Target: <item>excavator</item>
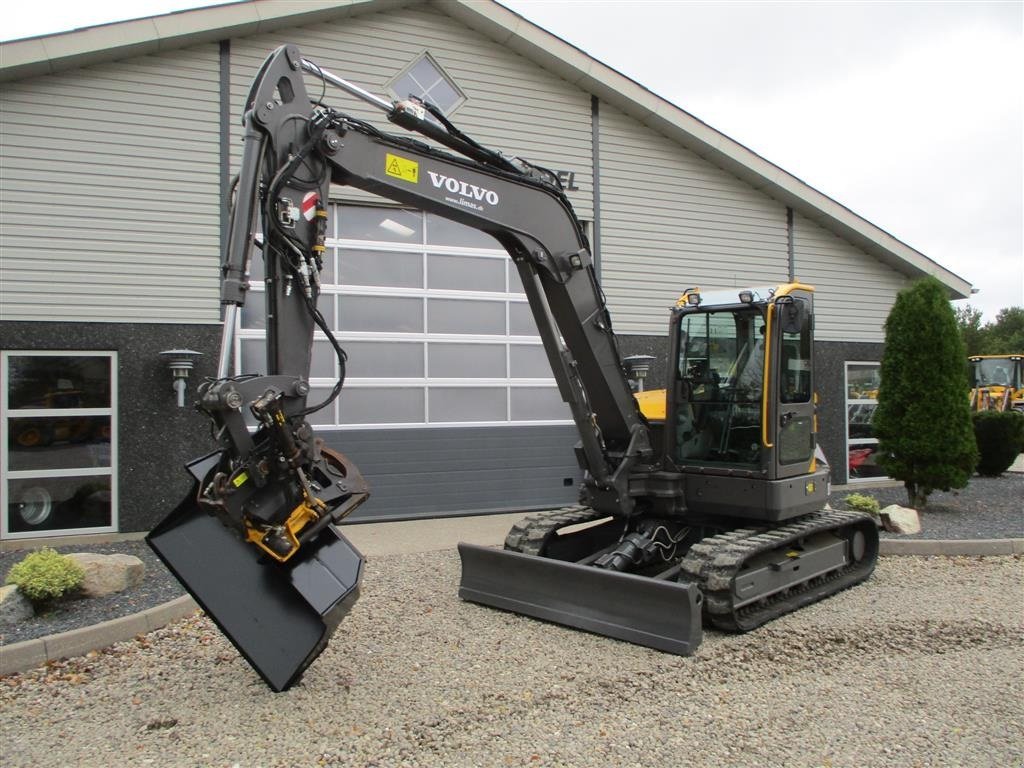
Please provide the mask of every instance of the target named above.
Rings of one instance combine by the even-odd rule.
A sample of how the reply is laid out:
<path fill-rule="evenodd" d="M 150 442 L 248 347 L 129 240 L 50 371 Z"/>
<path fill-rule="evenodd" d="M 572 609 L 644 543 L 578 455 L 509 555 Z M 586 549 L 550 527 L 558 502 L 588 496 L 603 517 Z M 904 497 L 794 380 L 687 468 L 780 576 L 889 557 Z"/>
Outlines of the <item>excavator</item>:
<path fill-rule="evenodd" d="M 330 185 L 347 185 L 491 234 L 505 248 L 518 271 L 558 389 L 579 432 L 575 453 L 583 472 L 577 505 L 529 515 L 509 531 L 503 549 L 460 544 L 461 599 L 681 655 L 695 653 L 707 625 L 743 632 L 869 578 L 878 557 L 878 530 L 869 516 L 828 510 L 829 469 L 816 443 L 817 423 L 813 360 L 813 288 L 797 282 L 738 290 L 686 289 L 668 315 L 666 388 L 634 394 L 625 371 L 586 233 L 554 172 L 483 146 L 456 128 L 438 108 L 420 99 L 387 101 L 305 59 L 294 45 L 284 45 L 269 55 L 253 81 L 244 110 L 244 144 L 222 269 L 223 336 L 217 375 L 200 386 L 197 406 L 209 419 L 217 449 L 189 463 L 193 490 L 147 537 L 152 548 L 269 686 L 277 692 L 291 687 L 316 658 L 358 598 L 364 560 L 337 525 L 370 497 L 368 485 L 350 458 L 327 447 L 306 418 L 339 395 L 347 357 L 317 307 Z M 249 265 L 258 249 L 265 264 L 267 372 L 232 375 L 231 358 L 237 316 L 249 290 Z M 311 350 L 316 327 L 328 338 L 342 374 L 325 401 L 309 403 Z M 310 96 L 307 77 L 323 92 L 328 84 L 384 112 L 403 132 L 392 134 Z"/>

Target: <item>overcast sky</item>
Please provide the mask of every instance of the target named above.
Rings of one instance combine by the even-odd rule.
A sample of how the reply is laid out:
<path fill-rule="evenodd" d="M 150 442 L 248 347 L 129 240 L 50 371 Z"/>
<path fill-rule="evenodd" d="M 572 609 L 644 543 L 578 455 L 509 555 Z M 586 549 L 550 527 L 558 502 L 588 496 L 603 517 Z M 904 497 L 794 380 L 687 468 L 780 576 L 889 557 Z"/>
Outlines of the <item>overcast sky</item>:
<path fill-rule="evenodd" d="M 980 291 L 970 302 L 992 320 L 999 309 L 1024 303 L 1024 2 L 885 2 L 831 3 L 542 0 L 503 0 L 504 4 L 790 172 L 973 284 Z M 11 39 L 218 3 L 177 0 L 107 0 L 97 4 L 47 0 L 44 15 L 33 3 L 9 3 L 4 12 L 2 39 Z"/>

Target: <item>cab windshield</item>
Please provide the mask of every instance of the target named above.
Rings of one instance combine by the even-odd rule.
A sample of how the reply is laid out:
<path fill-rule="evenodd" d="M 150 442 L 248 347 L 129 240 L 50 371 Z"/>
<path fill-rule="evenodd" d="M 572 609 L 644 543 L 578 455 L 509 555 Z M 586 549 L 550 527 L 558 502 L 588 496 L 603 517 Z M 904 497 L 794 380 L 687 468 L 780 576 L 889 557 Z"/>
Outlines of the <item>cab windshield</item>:
<path fill-rule="evenodd" d="M 764 316 L 755 308 L 684 315 L 681 319 L 681 346 L 678 372 L 682 383 L 682 396 L 677 418 L 676 441 L 677 459 L 684 463 L 718 463 L 753 467 L 761 465 L 761 395 L 764 381 L 765 327 Z"/>
<path fill-rule="evenodd" d="M 1019 362 L 1010 358 L 992 358 L 973 361 L 972 368 L 973 386 L 1007 386 L 1020 387 Z"/>

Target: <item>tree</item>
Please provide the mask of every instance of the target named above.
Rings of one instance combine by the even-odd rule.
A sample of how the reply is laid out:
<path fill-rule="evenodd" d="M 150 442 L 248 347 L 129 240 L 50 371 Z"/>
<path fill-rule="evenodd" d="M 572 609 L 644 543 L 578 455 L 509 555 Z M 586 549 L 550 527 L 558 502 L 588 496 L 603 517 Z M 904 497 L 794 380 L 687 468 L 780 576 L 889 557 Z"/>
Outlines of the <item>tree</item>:
<path fill-rule="evenodd" d="M 1013 354 L 1024 352 L 1024 307 L 1011 307 L 1001 309 L 993 322 L 982 325 L 982 311 L 968 305 L 964 305 L 955 309 L 956 322 L 966 347 L 966 354 L 971 355 L 990 355 Z"/>
<path fill-rule="evenodd" d="M 964 344 L 944 288 L 937 279 L 927 276 L 900 292 L 885 324 L 885 349 L 881 363 L 878 405 L 873 418 L 874 433 L 879 440 L 879 463 L 891 477 L 904 482 L 911 506 L 922 509 L 932 491 L 966 487 L 978 458 L 969 405 L 968 368 Z"/>
<path fill-rule="evenodd" d="M 986 336 L 982 324 L 982 311 L 966 304 L 955 309 L 955 318 L 966 348 L 967 355 L 979 355 L 984 353 Z"/>
<path fill-rule="evenodd" d="M 985 326 L 983 331 L 986 335 L 986 354 L 1011 354 L 1024 352 L 1024 307 L 1011 307 L 1002 309 L 998 313 L 994 322 Z"/>

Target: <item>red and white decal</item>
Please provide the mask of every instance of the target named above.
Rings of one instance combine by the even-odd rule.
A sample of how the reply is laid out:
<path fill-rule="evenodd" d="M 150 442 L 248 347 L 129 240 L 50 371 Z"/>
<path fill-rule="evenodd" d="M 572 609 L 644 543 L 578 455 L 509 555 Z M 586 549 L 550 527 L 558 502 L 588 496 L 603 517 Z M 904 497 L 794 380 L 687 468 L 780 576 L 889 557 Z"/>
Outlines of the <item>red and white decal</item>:
<path fill-rule="evenodd" d="M 307 221 L 312 221 L 315 215 L 318 201 L 318 192 L 311 191 L 306 193 L 301 202 L 301 211 L 303 218 Z"/>

